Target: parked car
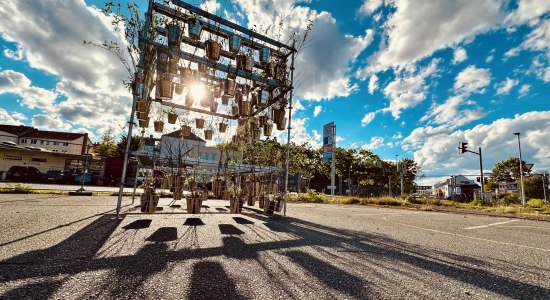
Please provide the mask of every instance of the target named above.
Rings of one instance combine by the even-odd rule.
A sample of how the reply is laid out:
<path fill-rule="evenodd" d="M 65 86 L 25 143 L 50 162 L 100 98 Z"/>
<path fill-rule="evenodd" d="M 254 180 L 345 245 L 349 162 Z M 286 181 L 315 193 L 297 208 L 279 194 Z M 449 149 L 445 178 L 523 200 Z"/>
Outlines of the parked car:
<path fill-rule="evenodd" d="M 25 166 L 11 166 L 6 175 L 6 180 L 14 182 L 40 182 L 42 179 L 42 174 L 37 168 L 30 166 L 29 167 Z"/>
<path fill-rule="evenodd" d="M 80 184 L 81 182 L 81 181 L 85 184 L 94 184 L 96 183 L 96 179 L 94 175 L 91 173 L 82 173 L 78 174 L 75 174 L 73 178 L 74 178 L 74 183 Z"/>
<path fill-rule="evenodd" d="M 51 170 L 46 172 L 43 176 L 43 181 L 47 183 L 69 183 L 71 182 L 73 178 L 71 174 L 67 171 L 63 170 Z"/>

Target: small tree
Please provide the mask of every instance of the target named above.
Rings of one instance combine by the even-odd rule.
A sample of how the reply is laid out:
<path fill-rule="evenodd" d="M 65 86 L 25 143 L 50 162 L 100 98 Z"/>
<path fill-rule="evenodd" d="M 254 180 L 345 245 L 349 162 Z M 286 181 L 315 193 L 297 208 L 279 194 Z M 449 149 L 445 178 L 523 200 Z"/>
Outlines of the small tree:
<path fill-rule="evenodd" d="M 104 133 L 101 141 L 98 145 L 94 147 L 94 153 L 100 156 L 107 157 L 112 157 L 117 156 L 117 145 L 115 144 L 115 140 L 114 136 L 112 132 L 113 131 L 111 127 L 109 127 Z"/>

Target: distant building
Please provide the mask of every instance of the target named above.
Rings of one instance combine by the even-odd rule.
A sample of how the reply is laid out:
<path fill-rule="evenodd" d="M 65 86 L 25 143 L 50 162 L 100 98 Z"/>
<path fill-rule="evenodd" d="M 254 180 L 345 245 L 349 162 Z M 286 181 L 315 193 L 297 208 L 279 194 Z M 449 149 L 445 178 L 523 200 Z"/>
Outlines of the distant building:
<path fill-rule="evenodd" d="M 462 175 L 456 175 L 442 182 L 434 184 L 432 191 L 433 195 L 439 198 L 445 199 L 450 198 L 454 196 L 460 196 L 464 198 L 464 200 L 469 200 L 473 199 L 473 195 L 475 190 L 481 188 L 475 181 L 468 178 Z"/>

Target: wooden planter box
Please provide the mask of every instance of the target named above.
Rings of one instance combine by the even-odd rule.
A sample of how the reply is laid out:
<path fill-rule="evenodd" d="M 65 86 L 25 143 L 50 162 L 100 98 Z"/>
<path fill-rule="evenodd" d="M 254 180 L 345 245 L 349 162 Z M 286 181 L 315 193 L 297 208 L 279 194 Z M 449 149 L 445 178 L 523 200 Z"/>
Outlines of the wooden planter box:
<path fill-rule="evenodd" d="M 140 197 L 140 206 L 141 212 L 149 213 L 153 213 L 156 212 L 157 205 L 160 198 L 160 195 L 156 194 L 142 194 Z"/>
<path fill-rule="evenodd" d="M 199 214 L 201 209 L 202 203 L 202 197 L 199 195 L 194 194 L 190 197 L 186 198 L 187 209 L 187 213 L 192 214 Z"/>
<path fill-rule="evenodd" d="M 244 201 L 242 198 L 238 197 L 232 197 L 234 198 L 230 199 L 230 213 L 238 213 L 238 214 L 242 213 L 242 206 L 243 208 Z"/>
<path fill-rule="evenodd" d="M 250 206 L 255 206 L 255 204 L 257 197 L 255 196 L 247 196 L 247 205 Z"/>

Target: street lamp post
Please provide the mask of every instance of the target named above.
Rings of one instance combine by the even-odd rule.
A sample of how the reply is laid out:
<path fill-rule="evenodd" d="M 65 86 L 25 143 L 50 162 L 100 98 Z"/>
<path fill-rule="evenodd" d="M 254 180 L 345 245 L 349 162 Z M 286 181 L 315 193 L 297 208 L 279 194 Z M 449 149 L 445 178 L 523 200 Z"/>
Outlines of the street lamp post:
<path fill-rule="evenodd" d="M 76 191 L 81 193 L 85 191 L 84 186 L 84 179 L 85 175 L 87 172 L 88 162 L 90 145 L 86 145 L 86 156 L 85 163 L 83 167 L 83 171 L 81 175 L 81 179 L 80 181 L 81 187 Z M 91 173 L 90 176 L 92 176 Z"/>
<path fill-rule="evenodd" d="M 526 203 L 525 200 L 524 181 L 523 176 L 523 163 L 521 151 L 520 134 L 520 132 L 515 132 L 517 133 L 512 133 L 517 136 L 518 140 L 519 156 L 520 177 L 521 194 L 522 204 L 524 207 Z"/>

